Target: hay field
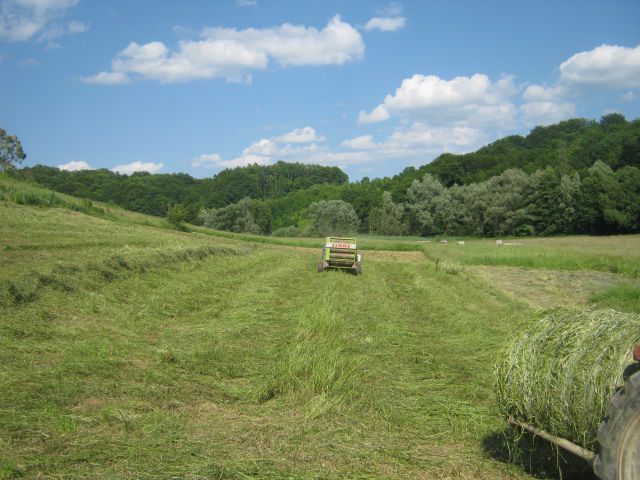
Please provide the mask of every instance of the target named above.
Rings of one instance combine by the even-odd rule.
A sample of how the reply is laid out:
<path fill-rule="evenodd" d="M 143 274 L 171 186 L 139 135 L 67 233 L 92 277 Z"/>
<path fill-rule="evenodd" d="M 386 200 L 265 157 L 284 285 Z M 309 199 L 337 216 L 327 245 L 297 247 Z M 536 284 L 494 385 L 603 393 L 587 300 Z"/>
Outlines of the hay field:
<path fill-rule="evenodd" d="M 189 234 L 172 230 L 161 220 L 98 204 L 90 206 L 58 194 L 63 203 L 46 207 L 47 191 L 0 176 L 0 465 L 0 478 L 179 478 L 190 479 L 423 478 L 502 479 L 558 478 L 557 459 L 546 445 L 536 445 L 536 457 L 509 458 L 504 442 L 505 423 L 497 408 L 493 379 L 494 366 L 506 339 L 536 308 L 473 272 L 467 265 L 478 265 L 480 253 L 450 254 L 445 258 L 462 266 L 455 273 L 435 266 L 433 251 L 441 245 L 370 239 L 369 248 L 389 246 L 384 253 L 366 252 L 363 276 L 355 277 L 337 272 L 315 273 L 318 251 L 294 247 L 296 241 L 269 239 L 267 244 L 197 228 Z M 548 258 L 570 258 L 592 266 L 603 238 L 592 249 L 542 246 Z M 589 478 L 589 467 L 569 459 L 561 464 L 565 478 Z M 605 297 L 590 301 L 623 304 L 630 296 L 606 294 L 608 288 L 620 288 L 615 281 L 600 292 Z M 638 265 L 633 251 L 613 262 L 620 267 Z M 16 193 L 23 191 L 36 198 L 22 204 Z M 637 236 L 611 240 L 638 244 Z M 397 251 L 425 249 L 426 255 Z"/>

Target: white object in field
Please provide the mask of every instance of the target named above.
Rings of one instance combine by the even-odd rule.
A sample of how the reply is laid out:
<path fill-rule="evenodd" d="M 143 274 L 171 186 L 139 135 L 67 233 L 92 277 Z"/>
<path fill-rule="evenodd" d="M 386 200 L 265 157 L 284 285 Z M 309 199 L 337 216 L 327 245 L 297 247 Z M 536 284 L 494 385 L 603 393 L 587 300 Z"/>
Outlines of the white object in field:
<path fill-rule="evenodd" d="M 458 243 L 457 241 L 458 245 L 464 245 L 465 243 L 465 241 L 458 241 Z"/>
<path fill-rule="evenodd" d="M 503 241 L 501 240 L 496 240 L 496 245 L 503 245 Z"/>
<path fill-rule="evenodd" d="M 446 245 L 448 244 L 448 242 L 445 238 L 445 240 L 441 240 L 441 242 L 439 243 Z"/>
<path fill-rule="evenodd" d="M 362 256 L 361 254 L 357 254 L 357 256 L 355 257 L 357 257 L 356 261 L 359 262 L 363 261 L 362 260 Z"/>

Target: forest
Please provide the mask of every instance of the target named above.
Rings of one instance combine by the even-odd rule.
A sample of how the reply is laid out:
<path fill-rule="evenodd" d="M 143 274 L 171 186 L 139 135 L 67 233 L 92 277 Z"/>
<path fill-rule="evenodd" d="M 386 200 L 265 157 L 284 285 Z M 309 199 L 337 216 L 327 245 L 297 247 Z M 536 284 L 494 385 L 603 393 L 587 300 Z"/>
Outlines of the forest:
<path fill-rule="evenodd" d="M 210 178 L 197 179 L 185 174 L 150 174 L 143 171 L 124 176 L 105 169 L 69 172 L 41 165 L 19 170 L 14 174 L 57 191 L 89 199 L 108 202 L 139 212 L 160 216 L 171 212 L 178 222 L 202 223 L 215 228 L 244 232 L 293 236 L 319 234 L 318 219 L 313 212 L 335 213 L 351 220 L 340 227 L 346 231 L 373 232 L 384 235 L 458 235 L 473 236 L 640 233 L 640 120 L 627 121 L 623 115 L 615 113 L 604 116 L 599 120 L 571 119 L 551 126 L 534 128 L 527 136 L 509 136 L 463 156 L 446 153 L 419 168 L 409 167 L 396 176 L 349 182 L 348 176 L 336 167 L 279 162 L 268 166 L 253 165 L 225 170 Z"/>

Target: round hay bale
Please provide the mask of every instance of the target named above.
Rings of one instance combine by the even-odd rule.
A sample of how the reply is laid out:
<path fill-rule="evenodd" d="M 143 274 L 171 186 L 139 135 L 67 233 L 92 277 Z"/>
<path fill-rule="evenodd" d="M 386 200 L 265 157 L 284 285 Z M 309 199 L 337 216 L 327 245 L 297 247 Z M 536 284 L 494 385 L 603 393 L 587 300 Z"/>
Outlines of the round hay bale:
<path fill-rule="evenodd" d="M 623 370 L 633 362 L 632 354 L 634 345 L 640 337 L 640 315 L 623 313 L 612 310 L 593 310 L 587 311 L 556 310 L 535 316 L 523 326 L 523 330 L 509 343 L 497 368 L 497 391 L 499 404 L 503 414 L 534 425 L 557 436 L 568 439 L 588 449 L 595 450 L 598 426 L 607 414 L 610 399 L 617 388 L 623 385 Z"/>

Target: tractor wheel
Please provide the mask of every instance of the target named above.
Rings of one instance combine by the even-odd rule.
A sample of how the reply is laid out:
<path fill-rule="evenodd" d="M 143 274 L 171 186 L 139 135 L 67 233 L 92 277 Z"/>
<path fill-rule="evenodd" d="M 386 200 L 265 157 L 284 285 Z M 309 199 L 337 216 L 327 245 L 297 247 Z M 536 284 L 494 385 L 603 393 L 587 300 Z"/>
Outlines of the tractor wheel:
<path fill-rule="evenodd" d="M 319 263 L 317 269 L 318 273 L 322 273 L 324 270 L 324 265 L 322 261 L 320 262 Z"/>
<path fill-rule="evenodd" d="M 635 372 L 626 378 L 624 387 L 615 393 L 611 401 L 607 418 L 602 422 L 598 431 L 598 439 L 600 448 L 593 464 L 594 472 L 603 480 L 625 480 L 640 479 L 640 372 Z"/>

